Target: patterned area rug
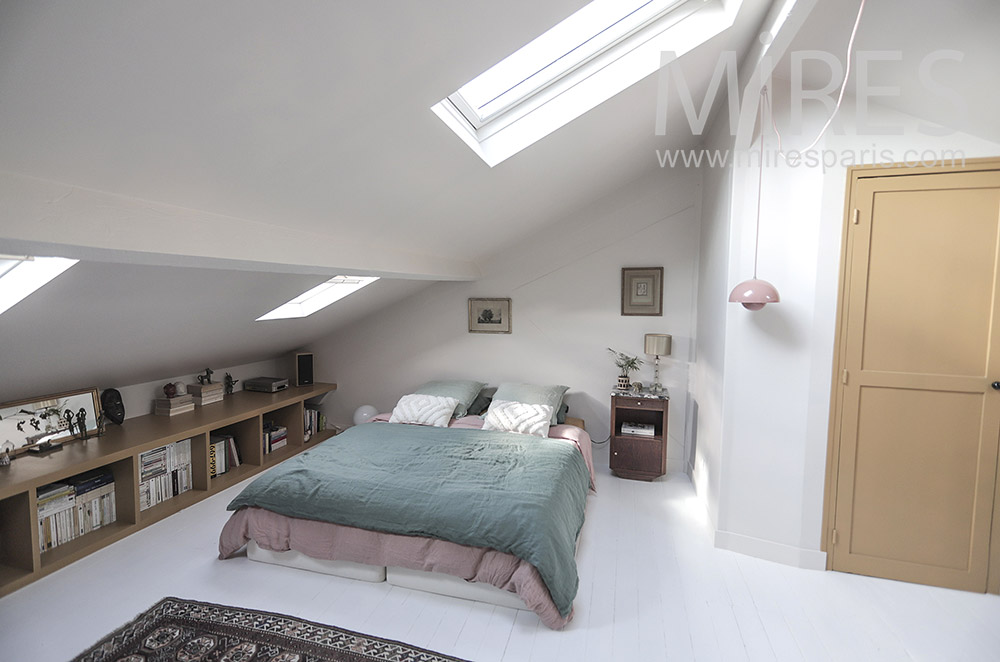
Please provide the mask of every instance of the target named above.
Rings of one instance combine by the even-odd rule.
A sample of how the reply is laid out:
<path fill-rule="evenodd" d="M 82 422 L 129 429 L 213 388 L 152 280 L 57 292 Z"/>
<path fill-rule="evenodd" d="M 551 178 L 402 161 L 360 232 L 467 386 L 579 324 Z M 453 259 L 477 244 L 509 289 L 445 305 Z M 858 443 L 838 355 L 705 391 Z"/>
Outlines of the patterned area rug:
<path fill-rule="evenodd" d="M 187 662 L 464 662 L 459 659 L 403 644 L 279 614 L 166 597 L 132 621 L 119 629 L 76 658 L 73 662 L 155 662 L 169 660 Z"/>

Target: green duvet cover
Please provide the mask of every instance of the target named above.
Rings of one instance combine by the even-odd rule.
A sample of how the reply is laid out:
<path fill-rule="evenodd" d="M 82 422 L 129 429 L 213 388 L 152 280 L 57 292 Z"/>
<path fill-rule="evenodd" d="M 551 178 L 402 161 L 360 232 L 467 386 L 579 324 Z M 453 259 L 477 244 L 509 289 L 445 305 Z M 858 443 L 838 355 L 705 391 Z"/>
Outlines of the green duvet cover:
<path fill-rule="evenodd" d="M 279 465 L 259 477 L 228 505 L 229 511 L 252 505 L 288 516 L 311 519 L 391 533 L 438 538 L 465 545 L 490 548 L 513 554 L 537 568 L 562 616 L 568 616 L 578 585 L 574 546 L 584 519 L 584 506 L 590 479 L 582 454 L 572 442 L 503 432 L 379 423 L 356 426 Z"/>

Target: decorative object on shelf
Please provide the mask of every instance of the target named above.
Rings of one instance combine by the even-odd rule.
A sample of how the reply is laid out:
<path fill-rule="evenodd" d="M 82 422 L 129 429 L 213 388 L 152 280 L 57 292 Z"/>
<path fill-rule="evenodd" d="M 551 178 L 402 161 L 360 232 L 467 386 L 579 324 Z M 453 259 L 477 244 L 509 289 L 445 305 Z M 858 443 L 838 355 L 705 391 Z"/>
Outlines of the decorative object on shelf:
<path fill-rule="evenodd" d="M 648 355 L 654 355 L 655 359 L 654 366 L 654 381 L 650 388 L 651 393 L 661 393 L 663 388 L 659 378 L 659 360 L 660 356 L 670 356 L 672 347 L 672 336 L 668 334 L 657 334 L 645 334 L 644 339 L 644 352 Z"/>
<path fill-rule="evenodd" d="M 617 388 L 620 390 L 628 390 L 630 386 L 630 374 L 638 370 L 644 362 L 636 356 L 631 356 L 617 351 L 609 347 L 608 349 L 615 357 L 615 364 L 620 370 L 617 382 Z"/>
<path fill-rule="evenodd" d="M 174 382 L 175 390 L 176 395 L 184 395 L 188 393 L 187 385 L 184 382 L 179 381 Z"/>
<path fill-rule="evenodd" d="M 177 394 L 177 389 L 174 383 L 169 383 L 164 385 L 162 389 L 164 394 L 166 398 L 174 398 Z"/>
<path fill-rule="evenodd" d="M 198 383 L 203 385 L 212 383 L 211 375 L 215 372 L 209 368 L 205 368 L 205 375 L 198 375 L 197 378 Z"/>
<path fill-rule="evenodd" d="M 756 216 L 754 262 L 753 277 L 736 285 L 730 294 L 728 301 L 742 304 L 744 308 L 753 311 L 760 310 L 768 303 L 775 303 L 780 302 L 780 297 L 775 287 L 770 283 L 757 277 L 761 196 L 763 166 L 764 158 L 764 119 L 763 115 L 764 105 L 767 90 L 766 86 L 761 89 L 761 98 L 759 106 L 760 147 Z"/>
<path fill-rule="evenodd" d="M 468 332 L 473 333 L 512 333 L 511 316 L 511 298 L 468 298 Z"/>
<path fill-rule="evenodd" d="M 3 443 L 0 447 L 0 462 L 0 466 L 10 466 L 12 458 L 11 454 L 15 449 L 14 443 L 8 440 Z"/>
<path fill-rule="evenodd" d="M 40 443 L 73 439 L 84 439 L 92 434 L 99 434 L 98 419 L 100 404 L 97 388 L 91 388 L 0 404 L 0 439 L 11 442 L 14 446 L 14 454 L 26 448 Z"/>
<path fill-rule="evenodd" d="M 360 425 L 368 422 L 373 417 L 378 414 L 378 410 L 373 405 L 362 405 L 355 410 L 353 417 L 353 421 L 355 425 Z"/>
<path fill-rule="evenodd" d="M 664 267 L 650 267 L 646 268 L 622 268 L 622 275 L 621 316 L 662 316 L 663 278 Z"/>
<path fill-rule="evenodd" d="M 240 381 L 233 378 L 229 372 L 226 372 L 224 379 L 224 386 L 225 394 L 233 395 L 235 384 Z"/>
<path fill-rule="evenodd" d="M 125 411 L 120 392 L 116 389 L 105 389 L 101 394 L 102 415 L 108 420 L 116 424 L 121 425 L 125 418 Z M 65 414 L 72 414 L 68 410 Z"/>
<path fill-rule="evenodd" d="M 638 394 L 642 392 L 644 386 L 642 382 L 636 381 L 631 383 L 631 389 L 633 393 Z"/>

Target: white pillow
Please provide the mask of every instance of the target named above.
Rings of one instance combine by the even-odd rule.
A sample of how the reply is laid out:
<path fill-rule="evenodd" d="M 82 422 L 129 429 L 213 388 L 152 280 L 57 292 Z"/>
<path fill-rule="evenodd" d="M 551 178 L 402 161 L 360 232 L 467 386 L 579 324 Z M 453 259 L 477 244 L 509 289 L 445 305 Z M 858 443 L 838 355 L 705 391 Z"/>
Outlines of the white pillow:
<path fill-rule="evenodd" d="M 482 430 L 498 430 L 519 433 L 547 438 L 550 424 L 554 409 L 551 405 L 525 403 L 521 402 L 501 400 L 492 400 L 486 415 Z"/>
<path fill-rule="evenodd" d="M 459 402 L 457 398 L 420 394 L 410 394 L 402 396 L 392 412 L 389 423 L 407 423 L 440 427 L 447 427 Z"/>

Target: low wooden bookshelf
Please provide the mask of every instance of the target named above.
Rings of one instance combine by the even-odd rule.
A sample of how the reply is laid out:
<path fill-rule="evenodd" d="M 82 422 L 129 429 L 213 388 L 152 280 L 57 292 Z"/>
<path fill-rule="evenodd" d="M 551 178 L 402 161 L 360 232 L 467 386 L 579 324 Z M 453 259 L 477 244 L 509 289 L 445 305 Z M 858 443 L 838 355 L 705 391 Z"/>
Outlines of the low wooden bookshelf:
<path fill-rule="evenodd" d="M 63 449 L 39 456 L 21 455 L 8 466 L 0 466 L 0 597 L 12 592 L 52 572 L 264 470 L 334 435 L 332 431 L 318 431 L 306 442 L 304 432 L 305 401 L 337 389 L 336 384 L 319 383 L 311 386 L 291 387 L 278 393 L 240 392 L 227 396 L 224 400 L 172 417 L 149 415 L 127 419 L 120 427 L 109 423 L 103 436 L 64 444 Z M 117 521 L 43 552 L 38 548 L 37 488 L 96 469 L 108 469 L 114 476 Z M 139 506 L 140 454 L 183 439 L 191 439 L 193 488 L 141 512 Z M 209 478 L 209 434 L 223 432 L 234 435 L 243 462 L 232 471 Z M 263 420 L 277 420 L 288 429 L 288 444 L 278 452 L 264 455 L 262 443 Z"/>

